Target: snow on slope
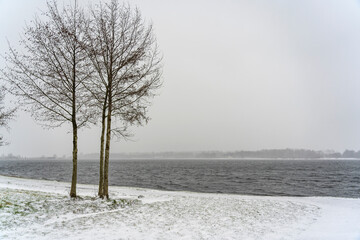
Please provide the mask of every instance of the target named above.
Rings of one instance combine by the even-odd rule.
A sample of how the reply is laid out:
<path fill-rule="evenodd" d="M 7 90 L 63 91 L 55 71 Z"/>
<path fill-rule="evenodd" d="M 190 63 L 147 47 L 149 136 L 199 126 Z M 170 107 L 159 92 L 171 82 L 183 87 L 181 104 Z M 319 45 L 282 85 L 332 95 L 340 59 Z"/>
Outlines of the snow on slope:
<path fill-rule="evenodd" d="M 78 200 L 72 200 L 67 197 L 69 190 L 70 184 L 55 181 L 33 180 L 0 176 L 0 239 L 157 239 L 295 239 L 360 239 L 360 199 L 321 198 L 267 197 L 181 192 L 173 192 L 124 187 L 110 187 L 111 201 L 100 200 L 96 198 L 97 187 L 93 185 L 78 185 L 78 194 L 83 198 Z"/>

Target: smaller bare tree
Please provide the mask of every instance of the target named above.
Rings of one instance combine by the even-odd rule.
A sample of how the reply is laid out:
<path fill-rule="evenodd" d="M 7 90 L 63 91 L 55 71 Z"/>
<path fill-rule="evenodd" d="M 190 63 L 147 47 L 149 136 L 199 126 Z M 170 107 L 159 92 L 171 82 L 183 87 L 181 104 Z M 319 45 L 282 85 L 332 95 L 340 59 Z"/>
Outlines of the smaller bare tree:
<path fill-rule="evenodd" d="M 86 55 L 79 43 L 84 36 L 84 31 L 86 24 L 83 12 L 77 5 L 75 0 L 75 6 L 64 7 L 62 11 L 59 10 L 55 1 L 47 4 L 48 10 L 42 14 L 45 20 L 37 18 L 33 21 L 31 25 L 25 27 L 25 35 L 20 43 L 24 50 L 22 54 L 12 47 L 6 57 L 7 63 L 7 67 L 2 73 L 3 78 L 9 82 L 10 86 L 9 91 L 19 98 L 21 105 L 24 106 L 24 110 L 29 111 L 33 117 L 47 127 L 58 127 L 65 123 L 70 123 L 72 127 L 73 153 L 73 166 L 70 196 L 76 197 L 77 168 L 78 138 L 78 129 L 86 125 L 91 119 L 93 115 L 88 105 L 90 101 L 87 90 L 84 86 L 83 82 L 90 77 L 92 72 Z"/>
<path fill-rule="evenodd" d="M 6 89 L 2 88 L 0 90 L 0 127 L 3 128 L 9 128 L 8 123 L 14 116 L 16 109 L 17 108 L 6 109 L 4 103 L 5 94 L 5 90 Z M 6 143 L 3 138 L 3 136 L 0 136 L 0 146 L 2 146 L 6 144 Z"/>

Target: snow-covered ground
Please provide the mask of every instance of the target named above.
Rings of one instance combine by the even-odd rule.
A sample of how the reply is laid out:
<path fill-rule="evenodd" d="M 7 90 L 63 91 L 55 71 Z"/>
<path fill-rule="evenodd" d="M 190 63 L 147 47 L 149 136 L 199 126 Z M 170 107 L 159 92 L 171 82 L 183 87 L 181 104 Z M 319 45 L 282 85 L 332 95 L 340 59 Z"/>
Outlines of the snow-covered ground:
<path fill-rule="evenodd" d="M 360 199 L 354 199 L 319 197 L 298 198 L 294 197 L 265 197 L 218 194 L 161 191 L 155 190 L 124 187 L 110 187 L 111 202 L 96 198 L 97 186 L 78 184 L 78 193 L 82 199 L 73 200 L 69 199 L 68 194 L 70 184 L 55 181 L 33 180 L 0 176 L 0 239 L 286 239 L 303 240 L 318 239 L 360 240 Z"/>

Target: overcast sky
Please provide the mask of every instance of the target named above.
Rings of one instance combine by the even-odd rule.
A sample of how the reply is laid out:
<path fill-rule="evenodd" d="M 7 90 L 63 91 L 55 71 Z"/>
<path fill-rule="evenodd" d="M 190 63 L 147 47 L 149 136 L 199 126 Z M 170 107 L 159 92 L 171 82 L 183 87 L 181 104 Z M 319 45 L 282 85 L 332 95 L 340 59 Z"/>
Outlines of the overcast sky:
<path fill-rule="evenodd" d="M 277 148 L 306 148 L 320 150 L 333 149 L 339 151 L 346 149 L 360 150 L 360 3 L 355 0 L 334 1 L 328 0 L 304 0 L 292 1 L 271 0 L 245 1 L 241 0 L 203 1 L 136 0 L 129 3 L 138 6 L 145 18 L 153 22 L 158 43 L 164 57 L 163 86 L 150 109 L 149 114 L 152 119 L 147 126 L 131 129 L 134 134 L 133 141 L 112 141 L 111 152 L 126 152 L 216 150 L 226 151 Z M 9 142 L 9 146 L 1 147 L 1 154 L 11 153 L 26 156 L 53 155 L 71 155 L 72 139 L 70 126 L 47 131 L 35 123 L 27 114 L 19 112 L 15 121 L 10 123 L 11 131 L 0 130 Z M 0 0 L 0 54 L 7 50 L 7 38 L 15 47 L 25 23 L 30 21 L 36 13 L 45 8 L 45 0 Z M 100 130 L 97 126 L 80 131 L 79 142 L 79 153 L 98 153 Z M 5 64 L 1 58 L 0 68 Z"/>

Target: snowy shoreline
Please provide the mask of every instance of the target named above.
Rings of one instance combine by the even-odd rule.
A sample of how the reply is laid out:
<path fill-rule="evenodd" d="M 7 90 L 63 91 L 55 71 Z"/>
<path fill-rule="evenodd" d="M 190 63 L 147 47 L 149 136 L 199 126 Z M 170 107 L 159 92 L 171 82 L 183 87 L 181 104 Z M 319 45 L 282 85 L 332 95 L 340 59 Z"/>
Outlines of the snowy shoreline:
<path fill-rule="evenodd" d="M 110 196 L 113 201 L 102 201 L 96 198 L 97 186 L 93 185 L 78 184 L 78 194 L 83 199 L 74 201 L 67 197 L 69 191 L 70 183 L 0 176 L 0 239 L 162 239 L 292 239 L 296 240 L 307 239 L 340 239 L 345 240 L 360 239 L 360 199 L 324 197 L 274 197 L 185 192 L 176 192 L 137 188 L 110 186 Z"/>

